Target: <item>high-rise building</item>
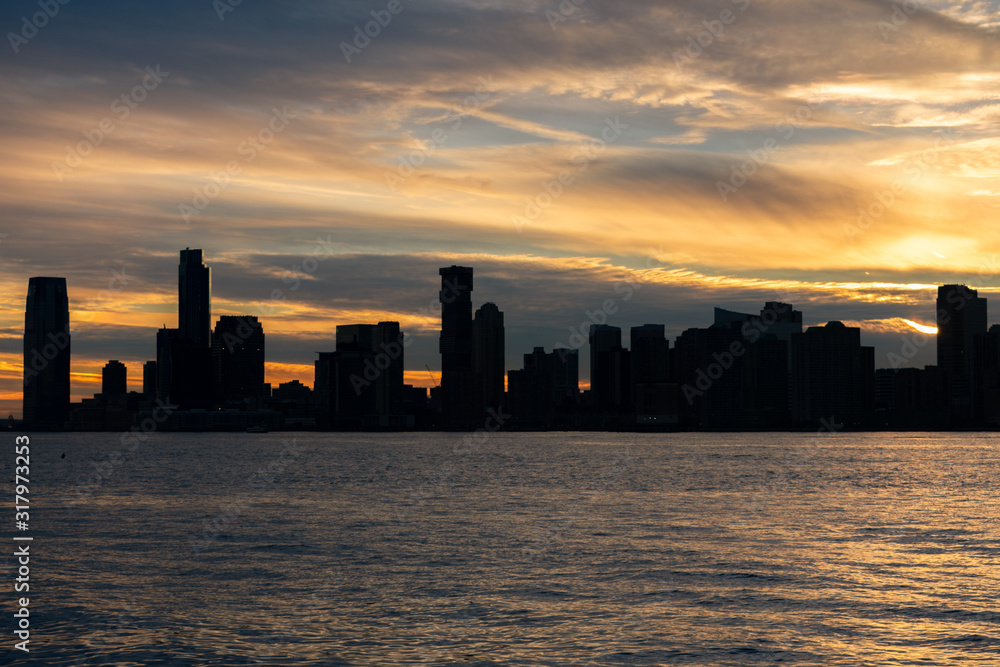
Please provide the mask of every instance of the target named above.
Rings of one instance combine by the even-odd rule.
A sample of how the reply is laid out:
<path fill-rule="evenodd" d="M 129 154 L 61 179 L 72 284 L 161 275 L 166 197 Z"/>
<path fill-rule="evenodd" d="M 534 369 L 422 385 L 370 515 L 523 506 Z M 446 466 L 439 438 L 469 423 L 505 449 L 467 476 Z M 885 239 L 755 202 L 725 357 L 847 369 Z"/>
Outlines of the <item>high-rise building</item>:
<path fill-rule="evenodd" d="M 249 407 L 260 407 L 264 398 L 265 366 L 265 334 L 257 317 L 248 315 L 236 316 L 223 315 L 219 318 L 212 336 L 212 352 L 216 398 L 224 403 L 250 403 Z"/>
<path fill-rule="evenodd" d="M 473 268 L 454 266 L 439 269 L 442 281 L 439 299 L 442 306 L 442 321 L 439 348 L 442 359 L 442 423 L 450 428 L 467 428 L 474 425 L 478 416 L 475 409 L 473 361 L 473 324 L 471 294 L 473 290 Z"/>
<path fill-rule="evenodd" d="M 493 303 L 485 303 L 476 311 L 473 323 L 473 367 L 475 386 L 476 409 L 481 415 L 489 408 L 499 410 L 504 401 L 505 385 L 505 341 L 503 312 Z"/>
<path fill-rule="evenodd" d="M 32 277 L 29 281 L 26 303 L 23 348 L 23 420 L 27 428 L 45 430 L 62 429 L 69 418 L 71 347 L 69 307 L 66 279 L 53 277 Z"/>
<path fill-rule="evenodd" d="M 106 397 L 124 395 L 128 393 L 127 384 L 127 369 L 125 365 L 117 360 L 111 360 L 102 368 L 102 394 Z"/>
<path fill-rule="evenodd" d="M 592 324 L 589 333 L 590 355 L 590 380 L 592 405 L 595 410 L 602 413 L 616 412 L 623 406 L 622 385 L 625 380 L 623 372 L 627 375 L 631 369 L 625 369 L 622 364 L 625 358 L 622 354 L 621 329 L 613 326 Z"/>
<path fill-rule="evenodd" d="M 179 331 L 175 328 L 168 328 L 164 326 L 156 332 L 156 370 L 157 374 L 156 393 L 156 398 L 165 403 L 170 402 L 175 404 L 171 392 L 171 379 L 173 375 L 172 366 L 172 354 L 179 336 Z"/>
<path fill-rule="evenodd" d="M 974 381 L 975 369 L 975 337 L 987 333 L 987 299 L 978 297 L 978 292 L 963 285 L 944 285 L 939 287 L 936 304 L 937 310 L 937 366 L 947 377 L 949 403 L 953 419 L 958 423 L 967 423 L 980 419 L 978 389 Z"/>
<path fill-rule="evenodd" d="M 180 250 L 179 279 L 178 326 L 180 338 L 193 341 L 204 348 L 209 348 L 211 344 L 211 284 L 210 269 L 202 262 L 202 249 L 188 249 Z"/>
<path fill-rule="evenodd" d="M 187 249 L 180 251 L 178 317 L 178 336 L 171 349 L 170 380 L 171 399 L 182 408 L 210 408 L 215 396 L 213 362 L 211 347 L 211 316 L 210 295 L 211 291 L 210 270 L 202 261 L 202 249 Z"/>
<path fill-rule="evenodd" d="M 380 428 L 405 426 L 403 386 L 404 352 L 404 337 L 397 322 L 386 321 L 375 324 L 339 325 L 336 331 L 336 352 L 320 353 L 315 365 L 314 397 L 317 424 L 320 428 L 353 429 L 365 427 Z"/>
<path fill-rule="evenodd" d="M 809 327 L 804 333 L 792 335 L 792 356 L 791 379 L 793 387 L 793 419 L 796 423 L 818 427 L 822 420 L 849 426 L 864 425 L 870 417 L 874 404 L 874 349 L 860 345 L 860 327 L 846 327 L 842 322 L 834 321 L 824 326 Z"/>
<path fill-rule="evenodd" d="M 156 396 L 158 377 L 158 369 L 156 360 L 145 361 L 143 368 L 143 394 L 149 399 L 154 399 Z"/>
<path fill-rule="evenodd" d="M 642 326 L 634 327 L 630 330 L 632 397 L 637 423 L 644 424 L 660 424 L 677 423 L 677 385 L 670 382 L 669 358 L 670 354 L 669 342 L 665 336 L 665 326 L 661 324 L 647 324 Z"/>

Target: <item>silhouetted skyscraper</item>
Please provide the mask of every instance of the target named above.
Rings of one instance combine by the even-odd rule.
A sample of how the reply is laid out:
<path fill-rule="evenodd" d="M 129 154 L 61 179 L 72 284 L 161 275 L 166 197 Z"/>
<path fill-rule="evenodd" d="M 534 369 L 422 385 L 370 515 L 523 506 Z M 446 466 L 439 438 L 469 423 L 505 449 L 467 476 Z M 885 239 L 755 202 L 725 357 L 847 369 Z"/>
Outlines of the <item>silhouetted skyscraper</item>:
<path fill-rule="evenodd" d="M 473 268 L 454 266 L 439 269 L 442 282 L 439 298 L 442 308 L 442 322 L 439 347 L 442 358 L 442 417 L 444 425 L 454 428 L 463 428 L 472 426 L 478 416 L 474 408 L 473 349 L 473 327 L 471 294 L 473 290 Z"/>
<path fill-rule="evenodd" d="M 152 399 L 156 397 L 156 393 L 158 380 L 158 369 L 156 360 L 145 361 L 143 368 L 143 393 L 148 399 Z"/>
<path fill-rule="evenodd" d="M 966 423 L 979 417 L 978 410 L 973 408 L 979 404 L 977 386 L 973 381 L 975 360 L 974 343 L 976 336 L 987 333 L 987 299 L 978 297 L 978 292 L 963 285 L 943 285 L 938 288 L 937 305 L 937 366 L 947 375 L 949 402 L 953 418 L 960 423 Z"/>
<path fill-rule="evenodd" d="M 69 416 L 71 348 L 69 306 L 66 279 L 53 277 L 32 277 L 29 281 L 26 303 L 23 348 L 23 419 L 26 427 L 36 429 L 62 429 Z"/>
<path fill-rule="evenodd" d="M 590 380 L 592 405 L 598 412 L 613 412 L 620 408 L 622 403 L 621 389 L 619 385 L 623 382 L 622 372 L 629 373 L 620 366 L 626 357 L 619 354 L 622 350 L 621 339 L 621 328 L 612 326 L 592 324 L 589 333 L 590 355 Z"/>
<path fill-rule="evenodd" d="M 837 320 L 822 326 L 810 327 L 802 334 L 792 334 L 792 350 L 793 418 L 795 422 L 813 427 L 826 420 L 850 426 L 863 425 L 869 417 L 874 403 L 874 349 L 860 345 L 860 328 L 848 327 Z"/>
<path fill-rule="evenodd" d="M 178 338 L 171 351 L 170 388 L 172 400 L 183 408 L 207 408 L 211 406 L 215 392 L 211 341 L 210 270 L 202 261 L 202 250 L 188 248 L 180 252 L 178 318 Z"/>
<path fill-rule="evenodd" d="M 212 336 L 212 351 L 216 397 L 223 402 L 243 402 L 250 401 L 259 404 L 250 407 L 258 407 L 264 397 L 265 367 L 265 335 L 256 315 L 231 316 L 225 315 L 219 318 Z"/>
<path fill-rule="evenodd" d="M 178 325 L 180 338 L 196 342 L 200 346 L 207 348 L 211 346 L 211 286 L 210 269 L 202 262 L 202 249 L 189 249 L 180 250 L 179 279 Z"/>
<path fill-rule="evenodd" d="M 157 331 L 156 340 L 156 361 L 157 381 L 156 396 L 159 400 L 176 404 L 171 393 L 171 381 L 173 374 L 173 351 L 179 338 L 179 329 L 163 327 Z"/>
<path fill-rule="evenodd" d="M 102 368 L 102 394 L 106 396 L 123 395 L 128 393 L 127 384 L 127 369 L 125 365 L 117 360 L 111 360 Z"/>
<path fill-rule="evenodd" d="M 473 326 L 473 367 L 475 380 L 476 408 L 481 415 L 488 408 L 499 410 L 504 400 L 505 384 L 505 341 L 503 312 L 493 303 L 486 303 L 476 311 Z"/>
<path fill-rule="evenodd" d="M 633 387 L 632 396 L 637 422 L 641 424 L 677 423 L 677 385 L 670 382 L 669 358 L 670 352 L 669 342 L 665 336 L 665 326 L 661 324 L 647 324 L 642 326 L 630 328 L 630 340 L 632 369 L 631 376 Z"/>
<path fill-rule="evenodd" d="M 395 428 L 405 424 L 405 419 L 390 419 L 403 416 L 403 401 L 404 336 L 400 331 L 398 322 L 387 321 L 376 324 L 339 325 L 336 331 L 336 352 L 320 353 L 315 365 L 315 378 L 314 395 L 317 423 L 320 428 L 353 429 L 362 428 Z"/>

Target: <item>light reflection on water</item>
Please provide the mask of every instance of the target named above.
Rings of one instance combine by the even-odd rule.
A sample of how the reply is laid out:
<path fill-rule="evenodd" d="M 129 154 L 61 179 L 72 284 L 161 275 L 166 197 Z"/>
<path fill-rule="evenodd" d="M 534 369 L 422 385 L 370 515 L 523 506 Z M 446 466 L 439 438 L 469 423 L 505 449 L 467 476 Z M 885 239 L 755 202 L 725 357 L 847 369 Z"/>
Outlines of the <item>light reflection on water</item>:
<path fill-rule="evenodd" d="M 456 447 L 462 436 L 443 434 L 273 434 L 259 435 L 155 434 L 86 496 L 73 492 L 119 445 L 111 434 L 33 435 L 32 653 L 29 660 L 4 649 L 10 664 L 85 665 L 391 665 L 400 664 L 621 665 L 835 665 L 1000 664 L 998 617 L 997 436 L 960 434 L 839 434 L 821 439 L 799 434 L 496 434 L 472 453 Z M 81 499 L 69 512 L 67 499 Z"/>

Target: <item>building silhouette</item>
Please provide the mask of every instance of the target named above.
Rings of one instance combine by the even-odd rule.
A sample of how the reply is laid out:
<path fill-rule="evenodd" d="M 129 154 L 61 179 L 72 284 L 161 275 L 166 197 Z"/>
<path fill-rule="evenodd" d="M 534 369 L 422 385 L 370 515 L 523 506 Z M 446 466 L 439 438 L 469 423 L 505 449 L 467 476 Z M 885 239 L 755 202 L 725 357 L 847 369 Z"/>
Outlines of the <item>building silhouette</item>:
<path fill-rule="evenodd" d="M 677 409 L 677 384 L 671 381 L 670 364 L 670 347 L 665 335 L 665 326 L 661 324 L 648 324 L 631 328 L 630 332 L 632 395 L 636 424 L 643 425 L 657 425 L 676 424 L 678 420 Z"/>
<path fill-rule="evenodd" d="M 71 348 L 69 305 L 66 279 L 55 277 L 34 277 L 29 279 L 26 303 L 23 348 L 23 420 L 26 428 L 38 430 L 62 430 L 69 419 Z"/>
<path fill-rule="evenodd" d="M 387 321 L 376 324 L 339 325 L 336 330 L 336 351 L 319 353 L 315 366 L 314 398 L 316 423 L 319 428 L 351 430 L 364 428 L 391 429 L 405 427 L 413 421 L 403 412 L 405 403 L 403 379 L 404 355 L 404 337 L 397 322 Z"/>
<path fill-rule="evenodd" d="M 202 262 L 202 250 L 188 248 L 180 251 L 180 260 L 178 272 L 178 334 L 172 346 L 170 356 L 170 378 L 169 387 L 171 399 L 183 409 L 206 409 L 211 407 L 215 397 L 213 363 L 211 344 L 211 290 L 210 269 Z"/>
<path fill-rule="evenodd" d="M 505 397 L 505 340 L 503 312 L 493 303 L 485 303 L 476 311 L 473 323 L 473 371 L 475 386 L 475 407 L 480 419 L 485 419 L 487 409 L 500 410 Z"/>
<path fill-rule="evenodd" d="M 156 398 L 165 403 L 173 403 L 171 381 L 173 374 L 173 351 L 177 345 L 179 337 L 179 330 L 175 328 L 168 328 L 164 326 L 156 332 L 156 371 L 157 375 Z"/>
<path fill-rule="evenodd" d="M 589 331 L 590 361 L 591 406 L 600 414 L 620 413 L 629 403 L 631 362 L 626 351 L 622 346 L 621 328 L 606 324 L 592 324 Z"/>
<path fill-rule="evenodd" d="M 178 313 L 178 327 L 180 338 L 192 341 L 205 348 L 211 347 L 211 279 L 210 268 L 203 263 L 203 253 L 201 249 L 186 249 L 180 251 L 180 259 L 178 277 L 179 290 Z"/>
<path fill-rule="evenodd" d="M 158 369 L 156 360 L 150 360 L 143 363 L 143 388 L 142 393 L 149 399 L 155 399 L 157 390 L 158 376 Z"/>
<path fill-rule="evenodd" d="M 117 360 L 111 360 L 102 368 L 102 394 L 107 397 L 124 395 L 128 393 L 127 384 L 127 369 L 125 365 Z"/>
<path fill-rule="evenodd" d="M 532 352 L 523 356 L 523 369 L 508 371 L 508 408 L 515 419 L 515 423 L 522 428 L 548 428 L 566 426 L 577 413 L 578 379 L 578 354 L 576 350 L 559 349 L 547 354 L 542 347 L 535 347 Z"/>
<path fill-rule="evenodd" d="M 442 423 L 447 428 L 469 428 L 475 424 L 479 415 L 475 407 L 473 357 L 473 320 L 471 296 L 473 289 L 473 268 L 454 266 L 439 269 L 442 282 L 439 298 L 442 308 L 441 328 L 439 346 L 442 362 L 441 390 L 442 394 Z"/>
<path fill-rule="evenodd" d="M 831 321 L 827 325 L 810 327 L 804 333 L 792 335 L 793 420 L 799 424 L 817 424 L 821 420 L 850 427 L 864 426 L 869 422 L 874 405 L 874 348 L 860 346 L 860 327 L 847 327 L 839 321 Z"/>
<path fill-rule="evenodd" d="M 943 285 L 938 288 L 936 307 L 938 331 L 937 338 L 937 366 L 947 375 L 948 398 L 951 415 L 956 424 L 967 424 L 981 419 L 979 388 L 974 381 L 976 361 L 975 354 L 975 337 L 987 334 L 987 300 L 978 296 L 978 292 L 963 285 Z"/>
<path fill-rule="evenodd" d="M 265 396 L 265 335 L 261 324 L 256 316 L 244 315 L 238 316 L 222 315 L 218 320 L 212 335 L 212 353 L 216 401 L 225 406 L 262 407 Z"/>

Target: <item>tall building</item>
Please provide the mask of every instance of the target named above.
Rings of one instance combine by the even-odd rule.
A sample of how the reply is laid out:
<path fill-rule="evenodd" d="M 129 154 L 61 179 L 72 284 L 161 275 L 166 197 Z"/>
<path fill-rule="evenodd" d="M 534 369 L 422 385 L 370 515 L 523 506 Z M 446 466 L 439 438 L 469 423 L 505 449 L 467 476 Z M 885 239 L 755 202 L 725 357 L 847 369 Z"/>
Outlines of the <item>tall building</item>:
<path fill-rule="evenodd" d="M 473 367 L 475 387 L 476 410 L 482 415 L 488 407 L 498 411 L 504 402 L 505 384 L 505 340 L 503 312 L 493 303 L 485 303 L 476 311 L 473 323 Z"/>
<path fill-rule="evenodd" d="M 23 348 L 23 420 L 27 428 L 47 430 L 62 429 L 69 418 L 71 346 L 68 292 L 65 278 L 47 277 L 32 277 L 29 281 L 26 303 Z"/>
<path fill-rule="evenodd" d="M 187 249 L 180 251 L 179 279 L 178 326 L 180 338 L 193 341 L 206 349 L 211 346 L 211 286 L 210 269 L 202 262 L 202 249 Z"/>
<path fill-rule="evenodd" d="M 212 353 L 216 399 L 225 404 L 241 403 L 253 408 L 259 408 L 264 400 L 265 368 L 265 336 L 262 326 L 255 315 L 232 316 L 224 315 L 219 318 L 212 336 Z"/>
<path fill-rule="evenodd" d="M 183 409 L 210 408 L 215 397 L 213 361 L 211 347 L 210 269 L 202 262 L 202 249 L 187 249 L 180 251 L 178 317 L 178 336 L 171 349 L 170 382 L 171 400 Z"/>
<path fill-rule="evenodd" d="M 661 324 L 648 324 L 641 326 L 633 327 L 630 331 L 632 395 L 637 424 L 665 424 L 677 422 L 677 384 L 670 382 L 669 358 L 670 354 L 669 342 L 665 336 L 665 326 Z"/>
<path fill-rule="evenodd" d="M 566 348 L 555 348 L 552 353 L 553 357 L 554 376 L 553 389 L 554 400 L 557 407 L 562 406 L 568 411 L 574 411 L 580 402 L 579 379 L 579 350 Z"/>
<path fill-rule="evenodd" d="M 439 269 L 442 281 L 439 299 L 442 306 L 442 321 L 439 348 L 442 359 L 442 421 L 445 426 L 451 428 L 468 428 L 474 425 L 478 417 L 475 407 L 473 360 L 473 326 L 471 294 L 473 290 L 473 268 L 454 266 Z"/>
<path fill-rule="evenodd" d="M 156 370 L 157 374 L 156 393 L 156 398 L 165 403 L 174 403 L 171 391 L 171 379 L 173 374 L 172 369 L 173 365 L 172 354 L 179 336 L 179 331 L 175 328 L 168 328 L 164 326 L 156 332 Z"/>
<path fill-rule="evenodd" d="M 625 377 L 631 371 L 630 360 L 626 365 L 621 340 L 621 328 L 612 326 L 592 324 L 589 333 L 590 355 L 590 378 L 592 407 L 600 413 L 616 412 L 623 406 L 622 385 L 627 381 Z"/>
<path fill-rule="evenodd" d="M 793 388 L 793 419 L 796 423 L 817 426 L 822 419 L 849 426 L 864 425 L 870 418 L 874 403 L 874 349 L 860 345 L 860 327 L 846 327 L 842 322 L 834 321 L 824 326 L 809 327 L 804 333 L 792 335 L 792 359 L 791 376 Z"/>
<path fill-rule="evenodd" d="M 127 384 L 127 369 L 125 365 L 117 360 L 111 360 L 102 368 L 102 393 L 105 397 L 124 395 L 128 393 Z"/>
<path fill-rule="evenodd" d="M 157 393 L 158 371 L 157 363 L 154 359 L 143 363 L 143 394 L 149 399 L 154 399 Z"/>
<path fill-rule="evenodd" d="M 987 334 L 987 299 L 978 297 L 978 292 L 963 285 L 943 285 L 938 288 L 937 306 L 937 365 L 947 376 L 949 404 L 953 419 L 960 424 L 978 420 L 981 416 L 977 406 L 981 404 L 974 379 L 976 363 L 974 345 L 976 336 Z"/>
<path fill-rule="evenodd" d="M 325 429 L 389 428 L 404 427 L 409 424 L 404 417 L 403 375 L 404 365 L 404 337 L 397 322 L 386 321 L 375 324 L 339 325 L 336 331 L 336 351 L 320 353 L 315 365 L 314 397 L 317 425 Z"/>

